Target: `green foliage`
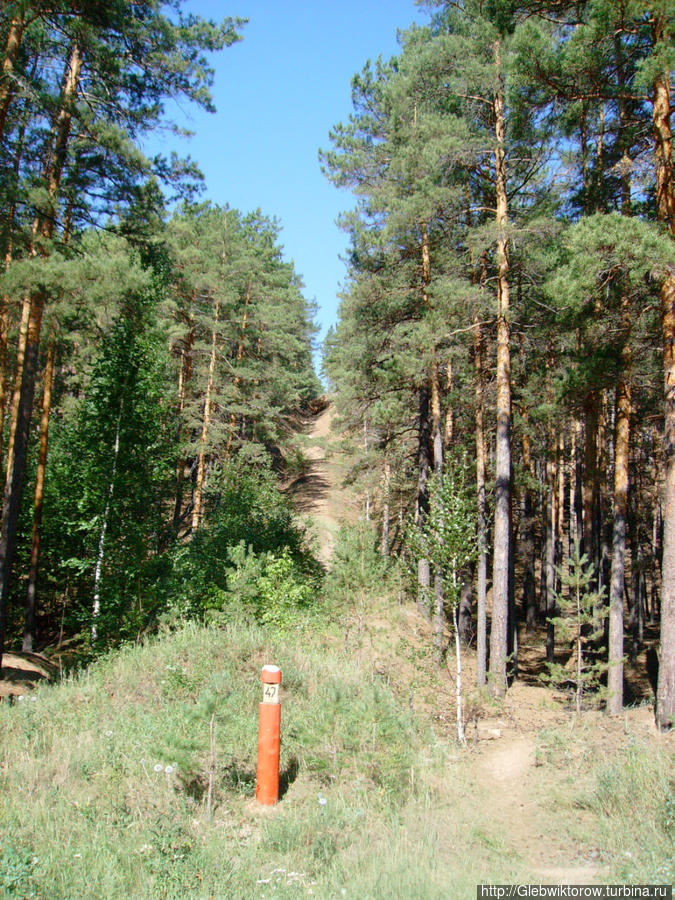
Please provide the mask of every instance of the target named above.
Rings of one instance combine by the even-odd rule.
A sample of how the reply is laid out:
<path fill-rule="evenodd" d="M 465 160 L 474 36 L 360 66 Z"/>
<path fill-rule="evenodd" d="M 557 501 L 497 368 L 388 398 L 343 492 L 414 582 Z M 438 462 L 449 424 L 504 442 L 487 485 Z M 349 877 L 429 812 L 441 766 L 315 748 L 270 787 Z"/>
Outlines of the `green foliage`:
<path fill-rule="evenodd" d="M 165 586 L 168 607 L 173 615 L 190 618 L 216 615 L 227 620 L 243 617 L 270 624 L 291 626 L 296 612 L 309 609 L 316 598 L 320 568 L 306 548 L 303 530 L 297 523 L 289 500 L 279 491 L 275 477 L 268 465 L 254 471 L 243 461 L 236 459 L 223 467 L 210 486 L 212 500 L 206 522 L 190 542 L 177 548 L 172 555 L 172 567 Z"/>
<path fill-rule="evenodd" d="M 407 536 L 413 559 L 424 558 L 429 559 L 433 566 L 444 574 L 444 586 L 446 600 L 452 608 L 460 602 L 460 577 L 475 560 L 480 552 L 477 524 L 475 489 L 472 484 L 469 465 L 466 457 L 459 460 L 449 460 L 441 475 L 433 474 L 429 480 L 429 511 L 418 528 L 413 522 L 409 526 Z"/>
<path fill-rule="evenodd" d="M 380 595 L 384 589 L 391 566 L 378 552 L 376 534 L 371 523 L 361 520 L 356 525 L 344 525 L 337 533 L 330 570 L 326 578 L 326 593 L 331 604 L 340 609 L 349 609 L 354 606 L 367 607 L 373 597 Z"/>
<path fill-rule="evenodd" d="M 670 884 L 675 878 L 675 818 L 673 808 L 673 795 L 675 787 L 672 765 L 653 748 L 634 741 L 613 759 L 600 766 L 590 795 L 579 799 L 580 805 L 600 813 L 609 825 L 607 836 L 616 855 L 613 871 L 616 879 L 628 883 Z M 624 845 L 631 849 L 622 853 Z"/>
<path fill-rule="evenodd" d="M 166 337 L 155 321 L 158 286 L 141 294 L 128 294 L 90 373 L 86 396 L 69 407 L 68 415 L 54 425 L 46 502 L 45 564 L 52 568 L 51 577 L 72 581 L 74 598 L 68 610 L 68 630 L 87 629 L 91 624 L 94 575 L 104 533 L 100 587 L 101 607 L 97 628 L 100 642 L 135 637 L 156 615 L 161 602 L 153 588 L 163 564 L 163 544 L 166 527 L 160 505 L 171 483 L 174 465 L 167 376 Z"/>
<path fill-rule="evenodd" d="M 11 843 L 3 841 L 3 845 L 0 851 L 0 888 L 3 897 L 12 898 L 16 897 L 25 900 L 39 899 L 39 874 L 36 869 L 39 859 L 32 850 L 24 850 L 17 852 Z"/>
<path fill-rule="evenodd" d="M 602 679 L 609 665 L 599 656 L 598 643 L 604 633 L 604 621 L 610 612 L 604 604 L 605 586 L 596 587 L 597 577 L 593 564 L 589 564 L 586 554 L 581 555 L 577 543 L 574 553 L 568 560 L 568 570 L 557 569 L 562 589 L 555 592 L 555 605 L 560 614 L 549 619 L 555 627 L 559 640 L 573 642 L 575 665 L 574 670 L 555 662 L 547 662 L 548 674 L 544 679 L 559 688 L 573 684 L 577 711 L 581 710 L 584 694 L 593 693 L 597 698 Z"/>
<path fill-rule="evenodd" d="M 228 547 L 227 552 L 230 565 L 226 572 L 227 589 L 213 591 L 207 610 L 208 616 L 218 621 L 243 620 L 254 621 L 262 625 L 278 628 L 289 628 L 299 624 L 299 619 L 314 608 L 317 600 L 317 582 L 300 560 L 294 559 L 288 546 L 284 546 L 277 554 L 271 551 L 256 554 L 243 541 L 234 547 Z"/>
<path fill-rule="evenodd" d="M 36 703 L 0 704 L 3 843 L 0 868 L 8 896 L 69 900 L 72 896 L 124 898 L 192 896 L 196 888 L 207 896 L 249 898 L 257 893 L 256 881 L 276 868 L 305 873 L 308 880 L 320 880 L 332 894 L 356 876 L 362 847 L 373 827 L 388 833 L 413 798 L 410 769 L 419 765 L 420 812 L 424 803 L 423 777 L 430 765 L 417 763 L 424 726 L 416 724 L 385 684 L 362 682 L 354 663 L 306 636 L 287 633 L 277 639 L 261 629 L 231 625 L 225 630 L 189 625 L 139 647 L 129 646 L 99 659 L 87 672 L 59 686 L 38 691 Z M 283 731 L 281 766 L 289 791 L 268 825 L 250 821 L 255 781 L 257 708 L 260 697 L 260 662 L 274 660 L 281 666 Z M 33 787 L 28 801 L 19 787 L 28 777 Z M 213 785 L 211 818 L 207 814 L 209 779 Z M 18 766 L 7 765 L 11 756 L 21 761 Z"/>

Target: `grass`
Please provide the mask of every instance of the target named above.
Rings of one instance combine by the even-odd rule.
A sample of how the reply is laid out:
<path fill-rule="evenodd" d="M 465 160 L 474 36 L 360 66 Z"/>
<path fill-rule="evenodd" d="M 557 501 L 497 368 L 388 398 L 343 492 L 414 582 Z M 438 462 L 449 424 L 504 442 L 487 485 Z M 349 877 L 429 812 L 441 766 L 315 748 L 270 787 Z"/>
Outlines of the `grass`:
<path fill-rule="evenodd" d="M 604 867 L 608 882 L 634 884 L 669 884 L 675 881 L 675 784 L 672 749 L 646 742 L 627 731 L 623 744 L 609 746 L 601 744 L 591 723 L 583 721 L 580 725 L 540 731 L 537 756 L 544 790 L 547 781 L 553 785 L 549 799 L 557 814 L 559 826 L 565 828 L 578 846 L 593 848 Z M 559 773 L 557 778 L 551 779 L 551 771 Z"/>
<path fill-rule="evenodd" d="M 410 897 L 443 896 L 435 855 L 434 830 L 424 829 L 421 813 L 434 803 L 426 775 L 443 765 L 446 747 L 441 743 L 423 766 L 419 760 L 434 741 L 377 678 L 367 678 L 346 654 L 330 651 L 299 633 L 271 642 L 260 629 L 239 627 L 224 631 L 190 625 L 140 647 L 126 647 L 57 686 L 43 687 L 13 705 L 0 705 L 1 748 L 0 805 L 5 832 L 0 853 L 0 896 L 51 900 L 81 898 L 235 898 L 298 896 L 298 891 L 319 896 L 393 896 L 389 876 L 410 880 Z M 292 782 L 284 799 L 273 811 L 263 812 L 253 803 L 260 666 L 270 660 L 281 665 L 284 677 L 282 770 Z M 217 766 L 213 817 L 208 818 L 205 809 L 209 748 L 209 710 L 216 709 Z"/>
<path fill-rule="evenodd" d="M 301 628 L 271 636 L 258 628 L 232 624 L 226 630 L 188 625 L 137 647 L 125 647 L 57 685 L 43 687 L 13 705 L 0 704 L 0 810 L 4 828 L 0 851 L 0 897 L 50 900 L 140 898 L 144 900 L 244 900 L 294 897 L 427 900 L 474 897 L 476 883 L 527 880 L 528 865 L 510 850 L 508 836 L 490 814 L 490 786 L 477 783 L 473 759 L 410 710 L 406 699 L 348 646 L 342 635 L 312 634 Z M 657 880 L 672 841 L 673 809 L 665 802 L 668 772 L 665 756 L 634 746 L 607 768 L 575 755 L 568 732 L 546 735 L 541 770 L 564 777 L 575 759 L 594 787 L 569 801 L 570 820 L 581 803 L 597 830 L 578 839 L 601 841 L 618 877 Z M 260 667 L 271 661 L 283 669 L 281 767 L 288 789 L 278 806 L 264 811 L 254 801 Z M 207 814 L 210 718 L 215 712 L 216 770 L 212 815 Z M 550 809 L 550 828 L 557 828 L 559 810 Z M 639 815 L 633 815 L 635 791 L 640 795 Z M 563 763 L 547 766 L 547 752 Z"/>

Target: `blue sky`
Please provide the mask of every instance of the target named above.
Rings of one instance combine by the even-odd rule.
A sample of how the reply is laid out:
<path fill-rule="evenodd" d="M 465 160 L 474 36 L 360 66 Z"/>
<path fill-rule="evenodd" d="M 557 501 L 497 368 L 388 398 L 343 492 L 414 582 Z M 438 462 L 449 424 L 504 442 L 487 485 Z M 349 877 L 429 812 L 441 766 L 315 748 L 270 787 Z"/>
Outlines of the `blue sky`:
<path fill-rule="evenodd" d="M 338 314 L 336 294 L 346 272 L 339 258 L 346 246 L 346 237 L 334 223 L 339 212 L 354 205 L 350 192 L 335 189 L 319 170 L 318 147 L 328 148 L 328 131 L 334 124 L 346 120 L 350 112 L 350 79 L 368 60 L 383 55 L 386 59 L 398 51 L 396 32 L 414 21 L 425 22 L 427 17 L 415 7 L 413 0 L 326 0 L 322 3 L 296 0 L 187 0 L 184 9 L 207 18 L 219 19 L 227 15 L 248 18 L 243 41 L 212 57 L 216 72 L 213 94 L 217 112 L 213 116 L 187 107 L 167 111 L 176 122 L 196 132 L 188 141 L 166 136 L 161 149 L 191 156 L 199 165 L 206 178 L 206 197 L 220 204 L 226 203 L 245 212 L 260 207 L 265 214 L 280 219 L 286 259 L 293 260 L 306 285 L 305 295 L 319 304 L 320 339 Z"/>

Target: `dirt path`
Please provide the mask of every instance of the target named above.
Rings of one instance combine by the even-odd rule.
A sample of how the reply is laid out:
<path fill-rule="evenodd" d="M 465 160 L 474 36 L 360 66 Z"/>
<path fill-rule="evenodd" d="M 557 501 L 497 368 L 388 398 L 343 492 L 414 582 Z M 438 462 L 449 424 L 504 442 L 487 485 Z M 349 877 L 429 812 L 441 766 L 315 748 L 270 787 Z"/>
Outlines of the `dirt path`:
<path fill-rule="evenodd" d="M 344 486 L 345 464 L 337 448 L 338 439 L 331 429 L 335 414 L 332 404 L 328 403 L 319 413 L 306 421 L 302 447 L 302 451 L 307 463 L 305 472 L 286 487 L 292 496 L 295 506 L 317 540 L 319 559 L 324 566 L 329 567 L 335 544 L 335 537 L 341 525 L 356 518 L 358 512 L 351 493 Z"/>
<path fill-rule="evenodd" d="M 579 848 L 572 847 L 563 839 L 560 831 L 551 829 L 551 811 L 546 809 L 546 797 L 542 795 L 542 787 L 536 764 L 536 743 L 531 735 L 516 736 L 508 735 L 494 743 L 478 758 L 476 765 L 478 776 L 483 782 L 495 786 L 490 795 L 490 815 L 504 837 L 505 842 L 534 877 L 543 883 L 562 884 L 589 884 L 599 879 L 602 874 L 600 866 L 591 860 L 579 857 Z"/>

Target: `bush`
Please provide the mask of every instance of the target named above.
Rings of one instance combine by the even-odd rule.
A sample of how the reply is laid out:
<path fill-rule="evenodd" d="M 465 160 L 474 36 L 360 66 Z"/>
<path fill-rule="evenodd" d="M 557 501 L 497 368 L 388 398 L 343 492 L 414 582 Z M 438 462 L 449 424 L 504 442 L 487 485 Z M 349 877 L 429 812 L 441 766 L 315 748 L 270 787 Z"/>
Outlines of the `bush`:
<path fill-rule="evenodd" d="M 234 620 L 253 621 L 259 624 L 280 627 L 288 627 L 296 624 L 298 612 L 308 612 L 313 606 L 317 598 L 317 582 L 292 555 L 288 547 L 284 547 L 278 555 L 272 552 L 256 554 L 241 541 L 237 546 L 228 548 L 228 557 L 232 567 L 226 571 L 227 589 L 213 590 L 208 607 L 208 617 L 229 621 Z"/>
<path fill-rule="evenodd" d="M 223 468 L 218 478 L 213 478 L 204 525 L 191 541 L 175 551 L 167 588 L 171 617 L 200 619 L 217 612 L 229 619 L 241 616 L 261 622 L 270 622 L 289 617 L 290 611 L 299 607 L 307 607 L 316 594 L 320 567 L 306 547 L 304 530 L 297 524 L 290 502 L 278 489 L 275 476 L 267 466 L 252 472 L 234 460 Z"/>
<path fill-rule="evenodd" d="M 331 563 L 331 569 L 326 582 L 326 593 L 336 605 L 363 605 L 367 599 L 381 594 L 390 569 L 390 562 L 378 553 L 376 534 L 369 522 L 361 521 L 355 525 L 344 526 L 339 530 Z"/>

